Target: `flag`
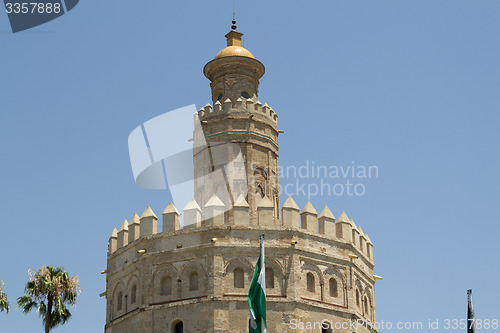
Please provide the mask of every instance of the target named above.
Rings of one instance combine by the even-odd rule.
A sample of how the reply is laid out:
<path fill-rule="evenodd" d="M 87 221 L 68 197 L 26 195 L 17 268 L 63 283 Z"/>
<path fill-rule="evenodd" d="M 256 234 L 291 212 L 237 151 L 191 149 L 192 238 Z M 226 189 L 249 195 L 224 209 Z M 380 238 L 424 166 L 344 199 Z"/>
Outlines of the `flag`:
<path fill-rule="evenodd" d="M 468 302 L 467 321 L 467 333 L 476 333 L 475 319 L 474 314 L 473 304 L 472 297 L 472 291 L 471 289 L 467 291 L 468 295 Z"/>
<path fill-rule="evenodd" d="M 266 282 L 265 275 L 265 266 L 264 243 L 264 236 L 262 235 L 260 239 L 260 254 L 253 276 L 249 290 L 248 298 L 250 313 L 250 325 L 249 329 L 250 333 L 265 333 L 267 328 L 266 319 L 266 306 L 265 283 Z"/>

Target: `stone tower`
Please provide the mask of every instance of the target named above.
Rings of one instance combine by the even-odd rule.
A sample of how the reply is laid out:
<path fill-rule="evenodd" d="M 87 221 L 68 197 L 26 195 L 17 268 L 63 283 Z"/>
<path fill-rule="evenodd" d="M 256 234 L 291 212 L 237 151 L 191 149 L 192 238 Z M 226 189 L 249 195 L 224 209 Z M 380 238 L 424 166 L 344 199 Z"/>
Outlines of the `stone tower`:
<path fill-rule="evenodd" d="M 257 225 L 256 214 L 257 205 L 265 196 L 272 202 L 273 210 L 274 224 L 279 224 L 278 165 L 278 139 L 277 116 L 267 104 L 262 105 L 258 98 L 259 79 L 263 76 L 266 67 L 241 45 L 243 34 L 233 29 L 226 35 L 227 47 L 220 51 L 215 58 L 206 64 L 203 72 L 210 81 L 213 105 L 207 104 L 199 113 L 200 128 L 195 128 L 195 151 L 194 155 L 195 177 L 195 199 L 202 206 L 215 194 L 224 202 L 227 211 L 226 217 L 230 224 L 234 223 L 231 208 L 240 195 L 244 196 L 250 207 L 250 220 L 252 225 Z M 219 169 L 219 174 L 215 173 Z"/>
<path fill-rule="evenodd" d="M 259 80 L 264 73 L 264 66 L 241 46 L 241 33 L 234 29 L 226 35 L 227 45 L 203 70 L 211 85 L 213 106 L 208 104 L 196 113 L 193 135 L 193 158 L 195 169 L 195 196 L 184 208 L 182 213 L 170 202 L 162 213 L 162 231 L 158 233 L 158 218 L 148 205 L 141 217 L 135 212 L 129 222 L 125 219 L 119 230 L 114 229 L 109 240 L 106 275 L 106 333 L 248 332 L 249 315 L 247 294 L 252 275 L 259 255 L 259 236 L 265 234 L 266 258 L 267 332 L 377 332 L 368 325 L 355 327 L 350 324 L 359 320 L 367 323 L 376 321 L 375 309 L 373 245 L 367 234 L 342 212 L 337 220 L 327 205 L 319 214 L 309 201 L 301 210 L 290 196 L 281 208 L 278 193 L 278 145 L 277 114 L 266 104 L 262 105 L 258 98 Z"/>

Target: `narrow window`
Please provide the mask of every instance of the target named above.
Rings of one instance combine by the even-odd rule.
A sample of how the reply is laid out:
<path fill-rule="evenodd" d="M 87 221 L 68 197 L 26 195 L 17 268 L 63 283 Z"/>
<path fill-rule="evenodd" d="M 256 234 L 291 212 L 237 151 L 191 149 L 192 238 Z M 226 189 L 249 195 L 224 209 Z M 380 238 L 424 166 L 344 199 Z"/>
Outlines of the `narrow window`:
<path fill-rule="evenodd" d="M 183 323 L 182 321 L 177 323 L 176 323 L 174 327 L 174 333 L 183 333 Z"/>
<path fill-rule="evenodd" d="M 264 195 L 264 191 L 261 185 L 258 185 L 257 188 L 256 192 L 260 195 L 261 198 L 264 198 L 265 194 Z"/>
<path fill-rule="evenodd" d="M 198 290 L 198 273 L 196 272 L 194 272 L 190 274 L 189 279 L 189 290 L 192 291 Z"/>
<path fill-rule="evenodd" d="M 137 286 L 134 284 L 131 289 L 131 304 L 134 304 L 136 301 Z"/>
<path fill-rule="evenodd" d="M 244 273 L 243 269 L 238 267 L 239 268 L 235 268 L 233 272 L 233 277 L 234 281 L 233 282 L 234 288 L 244 288 Z"/>
<path fill-rule="evenodd" d="M 337 282 L 334 278 L 330 278 L 329 283 L 330 296 L 333 297 L 337 297 L 338 295 L 338 287 Z"/>
<path fill-rule="evenodd" d="M 364 301 L 365 313 L 368 314 L 368 300 L 365 296 Z"/>
<path fill-rule="evenodd" d="M 266 288 L 269 289 L 273 289 L 275 288 L 274 281 L 274 272 L 272 268 L 268 267 L 267 266 L 265 271 L 266 283 Z"/>
<path fill-rule="evenodd" d="M 358 290 L 356 288 L 356 304 L 359 308 L 360 306 L 360 295 Z"/>
<path fill-rule="evenodd" d="M 117 311 L 118 311 L 122 310 L 123 304 L 123 293 L 121 290 L 118 294 L 117 305 Z"/>
<path fill-rule="evenodd" d="M 310 292 L 315 292 L 315 279 L 313 274 L 309 272 L 308 274 L 307 272 L 307 291 Z"/>
<path fill-rule="evenodd" d="M 166 296 L 167 296 L 171 295 L 172 291 L 172 278 L 169 276 L 163 276 L 160 282 L 160 291 L 161 295 Z"/>

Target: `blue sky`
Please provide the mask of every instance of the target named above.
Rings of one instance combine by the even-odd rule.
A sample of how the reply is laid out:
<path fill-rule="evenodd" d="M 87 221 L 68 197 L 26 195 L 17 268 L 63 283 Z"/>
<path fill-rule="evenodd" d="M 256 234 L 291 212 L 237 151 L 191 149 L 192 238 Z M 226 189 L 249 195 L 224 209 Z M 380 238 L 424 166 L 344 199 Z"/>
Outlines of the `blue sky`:
<path fill-rule="evenodd" d="M 311 160 L 318 165 L 377 165 L 380 177 L 362 180 L 367 192 L 362 196 L 318 196 L 311 199 L 318 212 L 327 203 L 337 217 L 344 209 L 369 235 L 374 244 L 375 272 L 385 279 L 376 283 L 377 318 L 388 322 L 464 318 L 466 311 L 466 289 L 473 288 L 477 319 L 500 319 L 499 229 L 497 208 L 500 198 L 499 156 L 500 60 L 500 3 L 496 0 L 422 0 L 336 1 L 257 1 L 237 3 L 238 30 L 244 33 L 244 46 L 266 65 L 266 73 L 261 82 L 259 100 L 272 106 L 279 116 L 281 164 L 299 166 Z M 72 275 L 79 275 L 83 292 L 70 322 L 54 332 L 102 332 L 105 321 L 105 299 L 97 296 L 104 291 L 107 242 L 112 229 L 150 205 L 158 215 L 171 200 L 168 192 L 139 189 L 134 183 L 128 157 L 127 136 L 136 126 L 162 113 L 193 103 L 200 107 L 210 100 L 209 81 L 202 75 L 202 68 L 224 45 L 232 14 L 233 1 L 151 1 L 144 3 L 112 0 L 104 1 L 83 1 L 67 15 L 34 29 L 12 35 L 6 14 L 0 14 L 1 72 L 0 89 L 0 212 L 0 279 L 4 280 L 11 303 L 22 294 L 28 269 L 50 264 L 64 266 Z M 9 315 L 0 314 L 0 332 L 34 332 L 43 330 L 36 313 L 25 316 L 13 307 Z M 301 207 L 308 201 L 304 196 L 294 198 Z"/>

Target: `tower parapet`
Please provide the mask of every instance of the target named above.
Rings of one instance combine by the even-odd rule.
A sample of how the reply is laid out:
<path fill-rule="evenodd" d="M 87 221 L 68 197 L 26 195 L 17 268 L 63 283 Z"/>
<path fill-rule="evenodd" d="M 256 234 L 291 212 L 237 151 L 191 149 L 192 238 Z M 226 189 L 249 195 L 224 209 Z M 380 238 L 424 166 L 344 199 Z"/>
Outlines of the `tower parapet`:
<path fill-rule="evenodd" d="M 243 196 L 237 199 L 233 210 L 234 218 L 231 222 L 224 213 L 222 201 L 214 194 L 202 210 L 194 198 L 184 207 L 183 226 L 181 229 L 180 213 L 171 201 L 163 211 L 163 230 L 160 234 L 154 226 L 157 219 L 152 209 L 148 205 L 141 219 L 141 240 L 152 236 L 186 232 L 190 232 L 197 229 L 206 230 L 210 228 L 225 227 L 238 229 L 262 227 L 264 232 L 267 228 L 277 228 L 276 230 L 288 230 L 292 229 L 331 239 L 343 244 L 349 244 L 355 252 L 360 253 L 373 264 L 373 244 L 368 235 L 343 212 L 337 220 L 327 205 L 319 215 L 309 200 L 301 211 L 293 199 L 289 196 L 282 208 L 282 218 L 277 225 L 273 216 L 274 204 L 265 196 L 257 206 L 258 216 L 258 224 L 254 226 L 250 225 L 249 206 Z M 110 238 L 108 256 L 135 241 L 127 237 L 129 225 L 125 219 L 118 232 L 114 229 Z"/>

